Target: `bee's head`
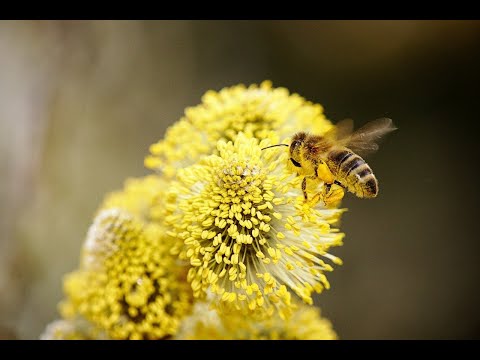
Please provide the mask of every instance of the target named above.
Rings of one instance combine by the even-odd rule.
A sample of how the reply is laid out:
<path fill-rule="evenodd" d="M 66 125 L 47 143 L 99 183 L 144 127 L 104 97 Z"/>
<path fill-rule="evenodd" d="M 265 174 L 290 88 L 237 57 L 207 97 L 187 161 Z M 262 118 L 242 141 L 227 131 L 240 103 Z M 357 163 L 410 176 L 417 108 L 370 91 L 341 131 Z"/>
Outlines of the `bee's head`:
<path fill-rule="evenodd" d="M 303 132 L 297 132 L 292 138 L 292 139 L 290 147 L 290 153 L 293 154 L 298 151 L 298 150 L 303 144 L 307 136 L 307 133 Z"/>
<path fill-rule="evenodd" d="M 292 162 L 296 167 L 301 167 L 301 150 L 304 144 L 305 140 L 307 136 L 307 133 L 303 132 L 297 132 L 292 138 L 291 144 L 289 149 Z"/>

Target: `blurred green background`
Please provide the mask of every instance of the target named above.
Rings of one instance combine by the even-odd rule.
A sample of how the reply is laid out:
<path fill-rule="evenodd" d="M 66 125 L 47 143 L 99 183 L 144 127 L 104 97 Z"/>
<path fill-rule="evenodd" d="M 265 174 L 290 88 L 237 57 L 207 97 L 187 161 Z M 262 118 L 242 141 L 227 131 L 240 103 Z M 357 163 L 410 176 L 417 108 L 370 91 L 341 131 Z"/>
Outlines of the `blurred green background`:
<path fill-rule="evenodd" d="M 477 338 L 480 333 L 479 236 L 474 221 L 477 207 L 475 183 L 478 110 L 480 75 L 480 21 L 67 21 L 37 22 L 0 21 L 0 338 L 37 338 L 47 323 L 57 318 L 56 305 L 62 295 L 62 275 L 77 266 L 80 247 L 97 206 L 105 193 L 121 187 L 126 177 L 148 174 L 142 163 L 149 145 L 164 136 L 165 129 L 182 115 L 184 107 L 197 104 L 205 91 L 241 83 L 248 84 L 268 79 L 324 106 L 327 117 L 334 121 L 349 117 L 359 125 L 379 117 L 391 117 L 399 129 L 387 138 L 378 153 L 368 159 L 380 181 L 380 197 L 370 202 L 349 196 L 343 203 L 350 210 L 343 218 L 342 228 L 347 234 L 344 246 L 333 251 L 345 261 L 329 277 L 333 287 L 315 299 L 343 339 L 433 339 Z"/>

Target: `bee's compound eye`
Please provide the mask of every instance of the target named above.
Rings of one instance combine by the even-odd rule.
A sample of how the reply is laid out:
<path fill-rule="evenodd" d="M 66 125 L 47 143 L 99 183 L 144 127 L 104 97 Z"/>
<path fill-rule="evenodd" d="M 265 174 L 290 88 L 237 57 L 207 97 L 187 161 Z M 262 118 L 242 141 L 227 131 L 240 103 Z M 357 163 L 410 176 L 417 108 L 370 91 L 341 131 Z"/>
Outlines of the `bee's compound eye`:
<path fill-rule="evenodd" d="M 296 149 L 300 144 L 300 141 L 296 140 L 292 142 L 291 147 L 292 150 Z"/>

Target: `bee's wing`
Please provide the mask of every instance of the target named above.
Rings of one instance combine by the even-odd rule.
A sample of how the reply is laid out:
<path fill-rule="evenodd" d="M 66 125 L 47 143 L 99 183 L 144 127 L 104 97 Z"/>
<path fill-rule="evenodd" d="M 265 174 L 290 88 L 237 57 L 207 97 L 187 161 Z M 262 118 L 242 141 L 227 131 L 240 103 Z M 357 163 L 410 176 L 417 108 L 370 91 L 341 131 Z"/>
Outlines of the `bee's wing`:
<path fill-rule="evenodd" d="M 324 138 L 325 137 L 336 142 L 340 140 L 348 138 L 352 133 L 354 128 L 353 121 L 352 119 L 344 119 L 335 124 L 335 126 L 330 130 L 326 133 L 324 134 Z"/>
<path fill-rule="evenodd" d="M 396 128 L 393 124 L 392 120 L 388 118 L 379 118 L 381 119 L 374 120 L 366 124 L 362 127 L 344 138 L 337 138 L 337 143 L 341 145 L 349 148 L 356 153 L 362 156 L 365 156 L 378 150 L 378 143 L 383 136 L 392 131 L 396 130 Z"/>

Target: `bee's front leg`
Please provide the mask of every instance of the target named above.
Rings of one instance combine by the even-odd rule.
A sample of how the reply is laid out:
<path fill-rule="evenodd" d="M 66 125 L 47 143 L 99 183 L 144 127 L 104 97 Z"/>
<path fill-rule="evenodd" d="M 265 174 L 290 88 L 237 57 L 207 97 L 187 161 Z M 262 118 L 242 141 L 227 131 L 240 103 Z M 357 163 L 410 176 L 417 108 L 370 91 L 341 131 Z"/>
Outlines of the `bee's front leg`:
<path fill-rule="evenodd" d="M 311 190 L 317 187 L 319 183 L 320 179 L 315 175 L 306 175 L 308 176 L 304 176 L 302 183 L 302 189 L 304 197 L 305 202 L 309 202 L 308 197 L 307 186 L 308 185 L 308 188 Z M 307 184 L 307 178 L 309 181 L 309 183 Z"/>
<path fill-rule="evenodd" d="M 306 175 L 303 179 L 302 184 L 302 189 L 305 201 L 306 202 L 308 201 L 308 197 L 306 189 L 306 184 L 307 178 Z"/>

